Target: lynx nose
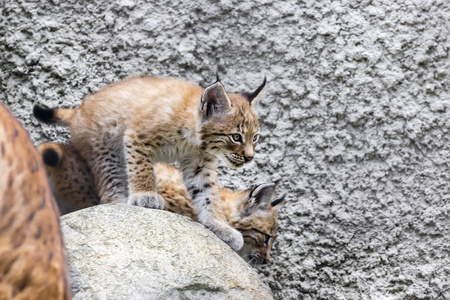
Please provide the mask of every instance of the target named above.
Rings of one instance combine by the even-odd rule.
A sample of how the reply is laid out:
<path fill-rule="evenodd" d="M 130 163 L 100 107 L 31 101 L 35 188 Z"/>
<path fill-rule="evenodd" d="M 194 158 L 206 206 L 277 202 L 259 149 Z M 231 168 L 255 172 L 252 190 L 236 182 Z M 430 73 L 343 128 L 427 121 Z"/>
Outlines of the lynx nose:
<path fill-rule="evenodd" d="M 271 261 L 268 259 L 267 259 L 263 258 L 262 263 L 263 264 L 267 264 Z"/>
<path fill-rule="evenodd" d="M 244 156 L 244 159 L 246 163 L 251 161 L 253 158 L 253 156 Z"/>

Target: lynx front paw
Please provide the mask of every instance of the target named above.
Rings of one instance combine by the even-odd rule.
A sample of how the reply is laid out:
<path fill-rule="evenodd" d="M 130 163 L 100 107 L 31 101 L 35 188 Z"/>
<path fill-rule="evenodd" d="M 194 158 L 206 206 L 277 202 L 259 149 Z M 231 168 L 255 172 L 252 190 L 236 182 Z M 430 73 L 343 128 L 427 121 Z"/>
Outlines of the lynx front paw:
<path fill-rule="evenodd" d="M 128 200 L 128 204 L 138 206 L 149 208 L 164 210 L 164 200 L 162 196 L 155 192 L 147 192 L 145 193 L 135 193 L 130 195 Z"/>
<path fill-rule="evenodd" d="M 209 228 L 213 233 L 214 233 L 222 240 L 230 246 L 233 250 L 237 251 L 241 249 L 242 248 L 244 244 L 244 240 L 242 234 L 238 231 L 228 225 L 224 223 L 216 223 L 205 227 Z"/>

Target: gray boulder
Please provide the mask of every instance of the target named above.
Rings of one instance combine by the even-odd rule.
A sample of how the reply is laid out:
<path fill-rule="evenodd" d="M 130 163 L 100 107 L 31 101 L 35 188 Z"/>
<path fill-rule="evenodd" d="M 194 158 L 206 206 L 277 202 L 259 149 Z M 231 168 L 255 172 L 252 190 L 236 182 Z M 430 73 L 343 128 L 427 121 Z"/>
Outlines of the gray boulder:
<path fill-rule="evenodd" d="M 68 254 L 70 270 L 70 277 L 74 299 L 258 299 L 272 299 L 271 291 L 261 282 L 254 270 L 228 246 L 201 225 L 188 218 L 168 212 L 137 207 L 121 204 L 111 204 L 93 207 L 72 213 L 61 217 L 61 223 Z"/>

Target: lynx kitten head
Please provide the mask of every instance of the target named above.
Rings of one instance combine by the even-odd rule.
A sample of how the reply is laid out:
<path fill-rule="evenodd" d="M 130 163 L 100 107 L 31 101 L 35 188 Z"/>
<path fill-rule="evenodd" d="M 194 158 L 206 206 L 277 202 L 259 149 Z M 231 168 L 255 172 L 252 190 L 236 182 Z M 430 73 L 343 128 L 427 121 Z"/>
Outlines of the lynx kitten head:
<path fill-rule="evenodd" d="M 254 92 L 247 93 L 227 94 L 223 86 L 219 80 L 205 89 L 200 102 L 200 108 L 202 120 L 202 141 L 204 148 L 220 157 L 232 168 L 238 168 L 249 162 L 253 159 L 255 146 L 258 141 L 260 128 L 258 120 L 253 109 L 253 105 L 258 97 L 261 95 L 266 85 L 266 77 L 263 82 Z"/>
<path fill-rule="evenodd" d="M 234 209 L 229 215 L 229 223 L 235 228 L 242 233 L 245 241 L 243 248 L 238 251 L 239 255 L 243 257 L 249 264 L 267 264 L 270 259 L 270 252 L 276 236 L 278 220 L 277 213 L 277 209 L 281 207 L 284 202 L 286 194 L 284 194 L 275 200 L 273 198 L 275 191 L 276 183 L 267 183 L 256 186 L 255 188 L 239 192 L 233 192 L 228 189 L 221 190 L 222 198 L 226 201 L 232 201 Z"/>

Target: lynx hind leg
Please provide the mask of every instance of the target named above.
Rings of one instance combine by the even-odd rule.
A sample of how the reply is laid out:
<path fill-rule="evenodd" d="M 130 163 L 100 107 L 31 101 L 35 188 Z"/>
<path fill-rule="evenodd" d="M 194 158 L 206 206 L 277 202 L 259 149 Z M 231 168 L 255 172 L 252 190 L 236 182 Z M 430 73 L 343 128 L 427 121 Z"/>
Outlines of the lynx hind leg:
<path fill-rule="evenodd" d="M 100 197 L 100 204 L 111 203 L 126 203 L 128 194 L 126 173 L 124 167 L 123 154 L 120 147 L 109 138 L 111 137 L 105 138 L 99 137 L 97 141 L 90 146 L 85 143 L 77 145 L 76 148 L 88 164 L 89 167 L 94 177 L 96 194 Z M 103 143 L 103 141 L 108 141 L 108 143 Z"/>
<path fill-rule="evenodd" d="M 194 208 L 198 216 L 199 221 L 233 249 L 238 250 L 242 248 L 244 244 L 244 240 L 242 234 L 227 223 L 222 203 L 219 199 L 219 195 L 217 183 L 217 159 L 210 157 L 197 160 L 193 159 L 185 160 L 181 162 L 181 168 L 185 179 L 185 183 L 191 197 Z"/>
<path fill-rule="evenodd" d="M 126 168 L 128 176 L 128 184 L 129 195 L 127 203 L 131 205 L 163 210 L 164 208 L 164 198 L 156 192 L 156 180 L 153 166 L 154 164 L 153 158 L 155 154 L 156 145 L 155 141 L 139 139 L 133 132 L 127 132 L 124 137 L 124 149 L 126 164 Z"/>

